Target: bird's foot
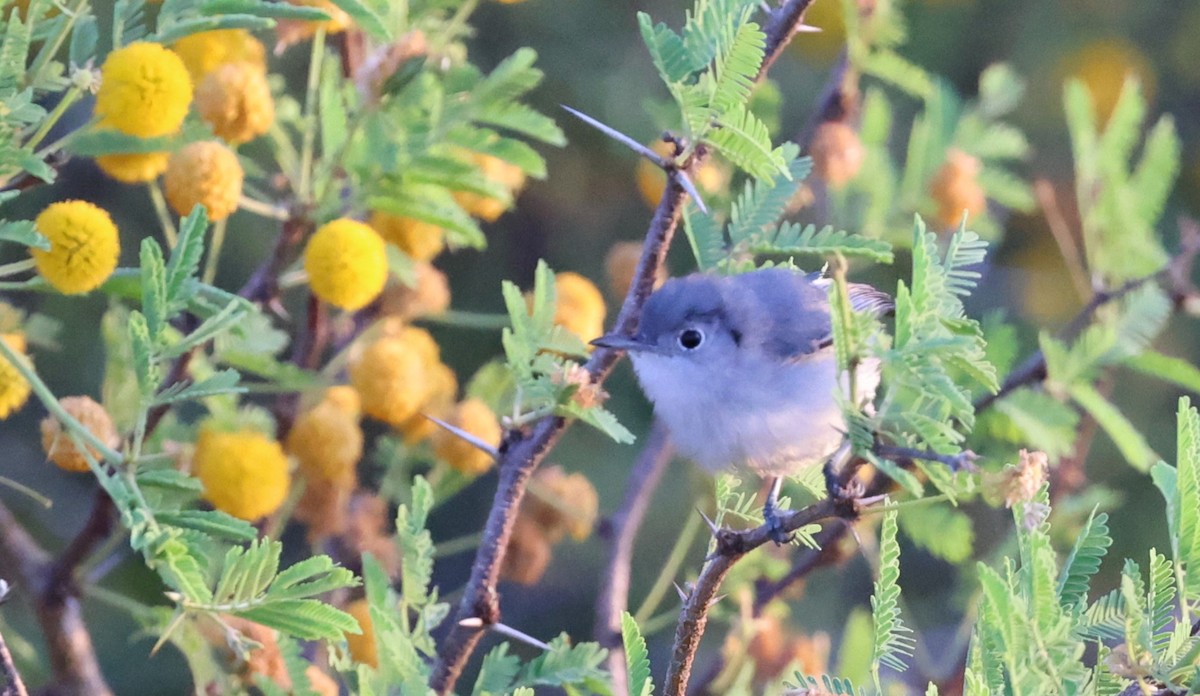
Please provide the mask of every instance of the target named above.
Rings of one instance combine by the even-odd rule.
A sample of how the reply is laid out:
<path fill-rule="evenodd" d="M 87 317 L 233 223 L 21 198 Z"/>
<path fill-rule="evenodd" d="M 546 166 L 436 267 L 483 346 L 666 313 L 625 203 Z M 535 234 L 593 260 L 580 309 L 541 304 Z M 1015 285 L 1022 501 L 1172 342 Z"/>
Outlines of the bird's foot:
<path fill-rule="evenodd" d="M 832 465 L 831 461 L 827 461 L 823 470 L 827 493 L 832 501 L 845 502 L 859 499 L 866 493 L 864 484 L 858 478 L 853 478 L 845 484 L 841 483 L 838 475 Z"/>
<path fill-rule="evenodd" d="M 782 479 L 777 478 L 773 483 L 764 506 L 763 512 L 764 522 L 767 527 L 771 540 L 778 545 L 790 544 L 794 538 L 794 533 L 786 531 L 780 513 L 778 502 L 778 498 Z"/>

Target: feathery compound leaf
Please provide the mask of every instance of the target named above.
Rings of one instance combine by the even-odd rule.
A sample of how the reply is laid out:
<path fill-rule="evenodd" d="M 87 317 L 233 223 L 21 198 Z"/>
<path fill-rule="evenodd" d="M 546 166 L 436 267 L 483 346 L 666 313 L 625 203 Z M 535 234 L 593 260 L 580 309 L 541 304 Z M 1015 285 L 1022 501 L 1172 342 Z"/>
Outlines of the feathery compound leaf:
<path fill-rule="evenodd" d="M 1175 602 L 1176 590 L 1174 570 L 1172 562 L 1153 548 L 1150 553 L 1149 583 L 1147 601 L 1150 614 L 1154 653 L 1163 654 L 1171 639 L 1171 626 L 1176 608 Z"/>
<path fill-rule="evenodd" d="M 1121 592 L 1118 588 L 1101 597 L 1084 612 L 1077 630 L 1085 637 L 1092 637 L 1104 640 L 1117 640 L 1124 636 L 1125 612 L 1124 600 Z"/>
<path fill-rule="evenodd" d="M 696 64 L 685 46 L 681 37 L 664 24 L 654 24 L 650 16 L 640 11 L 637 16 L 643 40 L 660 75 L 668 85 L 684 81 L 690 74 L 703 66 Z"/>
<path fill-rule="evenodd" d="M 690 202 L 683 210 L 684 229 L 699 270 L 706 271 L 715 268 L 728 256 L 721 226 L 711 215 L 705 215 L 696 210 L 694 202 Z"/>
<path fill-rule="evenodd" d="M 177 512 L 159 511 L 154 515 L 158 522 L 165 525 L 198 531 L 211 536 L 235 542 L 243 543 L 253 541 L 257 536 L 257 530 L 250 524 L 220 511 L 185 510 Z M 144 477 L 139 476 L 139 483 L 145 483 Z"/>
<path fill-rule="evenodd" d="M 510 655 L 508 643 L 500 643 L 490 650 L 484 658 L 472 692 L 472 696 L 500 696 L 511 692 L 513 682 L 521 668 L 520 661 L 516 656 Z"/>
<path fill-rule="evenodd" d="M 204 250 L 204 239 L 208 224 L 206 209 L 203 205 L 196 205 L 188 216 L 181 221 L 177 243 L 172 250 L 166 271 L 166 293 L 167 301 L 173 310 L 183 307 L 190 298 L 186 296 L 187 282 L 196 276 Z"/>
<path fill-rule="evenodd" d="M 150 335 L 155 342 L 159 340 L 167 318 L 167 273 L 161 249 L 156 241 L 150 238 L 142 239 L 140 250 L 140 266 L 142 301 L 142 312 L 145 317 Z"/>
<path fill-rule="evenodd" d="M 247 609 L 233 612 L 237 615 L 276 629 L 303 640 L 339 640 L 348 632 L 357 632 L 359 628 L 357 621 L 347 613 L 316 600 L 285 600 L 266 603 Z"/>
<path fill-rule="evenodd" d="M 1145 142 L 1141 159 L 1132 175 L 1130 183 L 1134 192 L 1140 216 L 1152 225 L 1158 221 L 1179 170 L 1181 147 L 1172 118 L 1164 115 L 1154 126 Z"/>
<path fill-rule="evenodd" d="M 733 41 L 725 52 L 717 60 L 714 67 L 715 80 L 710 102 L 712 112 L 719 118 L 747 104 L 756 77 L 764 55 L 766 37 L 756 23 L 748 22 L 739 27 Z"/>
<path fill-rule="evenodd" d="M 891 263 L 893 259 L 892 247 L 888 242 L 853 234 L 827 226 L 819 230 L 814 224 L 803 225 L 788 222 L 783 224 L 773 233 L 767 233 L 751 239 L 745 244 L 746 250 L 754 254 L 775 255 L 808 254 L 827 256 L 838 254 L 850 257 L 864 257 L 880 263 Z"/>
<path fill-rule="evenodd" d="M 19 220 L 17 221 L 0 221 L 0 242 L 14 242 L 27 247 L 45 250 L 50 250 L 50 241 L 38 232 L 33 221 L 29 220 Z"/>
<path fill-rule="evenodd" d="M 1118 448 L 1129 463 L 1140 471 L 1148 471 L 1153 464 L 1160 459 L 1149 445 L 1141 433 L 1119 410 L 1093 387 L 1085 382 L 1078 382 L 1067 387 L 1070 397 L 1092 416 Z"/>
<path fill-rule="evenodd" d="M 743 105 L 724 113 L 702 138 L 716 149 L 736 166 L 757 179 L 769 179 L 778 173 L 787 177 L 787 162 L 782 148 L 772 148 L 770 133 L 766 125 Z"/>
<path fill-rule="evenodd" d="M 525 665 L 514 685 L 519 686 L 536 686 L 540 685 L 565 687 L 580 686 L 605 689 L 604 685 L 608 675 L 600 666 L 608 652 L 592 641 L 572 646 L 564 633 L 549 642 L 550 648 Z"/>
<path fill-rule="evenodd" d="M 1176 456 L 1177 494 L 1174 505 L 1175 523 L 1172 528 L 1177 531 L 1179 548 L 1176 560 L 1185 570 L 1187 599 L 1193 602 L 1200 594 L 1200 414 L 1187 396 L 1179 399 L 1177 418 L 1177 452 Z"/>
<path fill-rule="evenodd" d="M 944 504 L 914 506 L 905 509 L 899 517 L 899 527 L 909 539 L 932 554 L 950 563 L 959 564 L 967 560 L 973 551 L 974 531 L 971 519 L 959 509 Z"/>
<path fill-rule="evenodd" d="M 418 476 L 413 480 L 411 506 L 401 505 L 396 516 L 397 542 L 402 551 L 401 580 L 403 597 L 411 606 L 419 607 L 429 603 L 429 587 L 432 575 L 434 547 L 430 533 L 426 528 L 426 522 L 434 501 L 433 490 L 424 477 Z"/>
<path fill-rule="evenodd" d="M 1200 394 L 1200 369 L 1190 362 L 1181 358 L 1166 355 L 1150 350 L 1146 350 L 1125 361 L 1124 365 L 1143 374 L 1154 378 L 1173 383 L 1193 393 Z"/>
<path fill-rule="evenodd" d="M 635 619 L 627 612 L 622 613 L 622 636 L 625 654 L 628 685 L 628 695 L 633 696 L 651 696 L 654 689 L 650 671 L 650 666 L 646 644 Z"/>
<path fill-rule="evenodd" d="M 727 232 L 728 237 L 734 246 L 767 233 L 769 229 L 775 228 L 780 217 L 785 213 L 787 206 L 811 171 L 813 162 L 809 157 L 796 158 L 794 147 L 788 149 L 785 156 L 789 159 L 788 176 L 778 175 L 768 181 L 751 179 L 746 181 L 743 191 L 732 204 Z"/>
<path fill-rule="evenodd" d="M 1069 610 L 1086 603 L 1091 579 L 1098 572 L 1103 558 L 1112 542 L 1107 525 L 1108 516 L 1094 509 L 1081 530 L 1071 551 L 1064 562 L 1058 583 L 1058 594 L 1062 607 Z"/>
<path fill-rule="evenodd" d="M 910 657 L 916 648 L 911 629 L 905 626 L 901 618 L 899 604 L 900 589 L 897 583 L 899 576 L 899 560 L 900 550 L 897 541 L 897 512 L 893 510 L 884 515 L 879 537 L 879 576 L 875 583 L 871 600 L 874 629 L 873 654 L 873 671 L 877 687 L 879 687 L 879 665 L 884 665 L 897 671 L 905 671 L 904 658 Z"/>
<path fill-rule="evenodd" d="M 1125 605 L 1125 621 L 1124 632 L 1125 644 L 1129 652 L 1129 657 L 1133 664 L 1147 664 L 1151 662 L 1152 631 L 1145 601 L 1145 588 L 1138 564 L 1130 559 L 1126 559 L 1121 578 L 1120 592 Z"/>

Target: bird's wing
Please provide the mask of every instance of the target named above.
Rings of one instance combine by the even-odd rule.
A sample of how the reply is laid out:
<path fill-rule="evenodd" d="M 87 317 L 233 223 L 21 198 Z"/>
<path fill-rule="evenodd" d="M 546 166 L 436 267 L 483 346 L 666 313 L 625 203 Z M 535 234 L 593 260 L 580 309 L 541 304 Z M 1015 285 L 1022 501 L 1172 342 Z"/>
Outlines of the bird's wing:
<path fill-rule="evenodd" d="M 855 311 L 872 313 L 878 317 L 886 316 L 894 312 L 895 304 L 892 296 L 869 285 L 857 283 L 847 283 L 847 289 L 851 305 Z M 830 332 L 820 338 L 820 345 L 822 349 L 832 347 L 833 341 L 831 327 Z M 815 283 L 818 287 L 827 288 L 832 281 L 826 278 L 822 278 Z"/>

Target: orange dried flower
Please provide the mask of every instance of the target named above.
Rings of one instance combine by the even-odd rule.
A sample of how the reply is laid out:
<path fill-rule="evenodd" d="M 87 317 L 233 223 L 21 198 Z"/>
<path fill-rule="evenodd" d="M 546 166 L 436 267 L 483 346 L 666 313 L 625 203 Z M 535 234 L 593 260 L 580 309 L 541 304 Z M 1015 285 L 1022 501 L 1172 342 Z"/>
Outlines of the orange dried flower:
<path fill-rule="evenodd" d="M 856 130 L 844 122 L 829 121 L 820 124 L 816 130 L 809 148 L 816 174 L 832 189 L 839 189 L 843 187 L 858 174 L 865 159 L 866 153 Z"/>
<path fill-rule="evenodd" d="M 297 418 L 286 440 L 287 451 L 298 460 L 300 471 L 310 479 L 322 479 L 330 481 L 341 481 L 354 476 L 355 467 L 363 453 L 363 434 L 359 425 L 360 399 L 352 387 L 336 386 L 327 389 L 322 400 Z"/>
<path fill-rule="evenodd" d="M 399 282 L 393 283 L 386 287 L 381 297 L 381 311 L 386 316 L 394 316 L 405 321 L 425 316 L 441 314 L 449 308 L 451 300 L 449 284 L 445 274 L 428 263 L 418 263 L 415 268 L 416 285 L 411 287 Z"/>
<path fill-rule="evenodd" d="M 464 151 L 465 157 L 481 170 L 485 178 L 500 184 L 514 194 L 522 188 L 525 182 L 525 174 L 519 167 L 494 156 L 476 152 Z M 457 191 L 452 194 L 456 202 L 469 214 L 488 222 L 493 222 L 509 208 L 507 202 L 468 191 Z"/>
<path fill-rule="evenodd" d="M 559 465 L 540 468 L 535 474 L 530 489 L 531 495 L 526 498 L 522 514 L 526 514 L 541 527 L 551 542 L 557 542 L 566 532 L 577 541 L 585 540 L 592 532 L 598 515 L 598 495 L 590 481 L 581 473 L 576 472 L 568 475 Z"/>
<path fill-rule="evenodd" d="M 951 149 L 947 153 L 945 162 L 930 183 L 930 193 L 938 207 L 936 217 L 937 222 L 945 229 L 959 226 L 965 211 L 969 217 L 975 217 L 986 211 L 986 194 L 976 179 L 982 169 L 979 160 L 957 149 Z"/>
<path fill-rule="evenodd" d="M 435 455 L 463 474 L 474 476 L 484 473 L 494 465 L 493 456 L 445 429 L 441 429 L 434 435 L 433 444 Z M 475 398 L 468 398 L 457 405 L 447 422 L 493 447 L 499 447 L 503 433 L 496 416 L 484 402 Z"/>
<path fill-rule="evenodd" d="M 73 472 L 89 472 L 88 458 L 76 445 L 69 432 L 65 431 L 57 418 L 51 415 L 42 420 L 40 427 L 42 438 L 42 446 L 47 458 L 63 470 Z M 59 402 L 65 411 L 79 422 L 103 443 L 114 448 L 119 444 L 120 438 L 112 419 L 103 406 L 86 396 L 63 397 Z M 91 446 L 87 446 L 86 450 L 95 461 L 102 461 L 102 454 Z"/>
<path fill-rule="evenodd" d="M 529 517 L 518 516 L 508 543 L 501 569 L 501 577 L 519 584 L 529 586 L 537 584 L 543 576 L 549 564 L 552 554 L 551 544 L 541 527 Z"/>
<path fill-rule="evenodd" d="M 435 224 L 406 217 L 376 211 L 370 215 L 369 224 L 387 241 L 395 246 L 416 261 L 429 261 L 441 253 L 445 246 L 445 231 Z"/>
<path fill-rule="evenodd" d="M 610 249 L 605 260 L 605 267 L 609 290 L 613 297 L 624 298 L 632 284 L 642 253 L 642 243 L 633 241 L 616 242 Z M 655 290 L 667 280 L 667 268 L 663 265 L 659 265 L 657 269 L 654 284 Z"/>
<path fill-rule="evenodd" d="M 361 634 L 346 633 L 345 636 L 351 657 L 357 662 L 374 667 L 378 667 L 378 651 L 373 630 L 373 622 L 370 615 L 369 605 L 366 599 L 356 599 L 343 608 L 349 614 L 358 622 L 361 628 Z"/>
<path fill-rule="evenodd" d="M 201 118 L 211 126 L 215 135 L 232 144 L 247 142 L 267 132 L 274 121 L 274 104 L 265 74 L 260 68 L 244 61 L 221 65 L 204 77 L 197 87 L 195 99 L 197 110 Z"/>
<path fill-rule="evenodd" d="M 178 215 L 187 216 L 196 205 L 203 205 L 210 220 L 217 221 L 225 219 L 238 208 L 244 177 L 244 171 L 235 153 L 223 144 L 215 141 L 203 141 L 190 144 L 170 156 L 164 179 L 164 191 L 167 201 Z"/>
<path fill-rule="evenodd" d="M 198 32 L 181 39 L 173 45 L 173 50 L 179 55 L 191 76 L 193 84 L 198 84 L 211 72 L 219 66 L 230 63 L 246 63 L 260 72 L 265 72 L 266 66 L 265 47 L 245 29 L 227 29 Z"/>

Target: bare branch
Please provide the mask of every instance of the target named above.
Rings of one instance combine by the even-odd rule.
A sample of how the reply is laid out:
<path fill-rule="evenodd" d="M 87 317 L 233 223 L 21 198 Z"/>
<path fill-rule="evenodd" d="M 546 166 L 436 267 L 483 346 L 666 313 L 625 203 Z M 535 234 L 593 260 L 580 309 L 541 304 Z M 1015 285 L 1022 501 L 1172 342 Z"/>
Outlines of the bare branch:
<path fill-rule="evenodd" d="M 530 431 L 510 431 L 501 445 L 499 464 L 500 480 L 471 573 L 458 607 L 453 627 L 441 646 L 430 686 L 439 694 L 450 694 L 486 627 L 500 620 L 500 606 L 496 588 L 501 565 L 528 479 L 561 436 L 568 423 L 560 417 L 550 416 L 538 421 Z M 654 281 L 678 225 L 686 195 L 675 171 L 669 171 L 667 186 L 652 219 L 635 275 L 611 333 L 630 336 L 636 329 L 643 305 L 653 290 Z M 605 380 L 621 355 L 618 351 L 601 347 L 596 349 L 585 366 L 595 384 L 600 384 Z M 706 153 L 698 147 L 696 157 L 688 166 L 693 168 Z M 480 618 L 483 626 L 463 625 L 462 620 Z"/>
<path fill-rule="evenodd" d="M 0 676 L 4 680 L 0 687 L 0 696 L 28 696 L 28 692 L 15 666 L 10 652 L 2 634 L 0 634 Z"/>
<path fill-rule="evenodd" d="M 609 554 L 596 604 L 595 637 L 602 646 L 609 649 L 607 661 L 616 696 L 622 696 L 627 685 L 621 635 L 621 615 L 627 609 L 633 550 L 635 541 L 654 493 L 674 453 L 665 426 L 656 420 L 628 478 L 625 495 L 620 507 L 607 521 L 606 535 L 609 541 Z"/>
<path fill-rule="evenodd" d="M 755 81 L 762 81 L 776 60 L 781 54 L 793 37 L 804 26 L 804 16 L 808 8 L 814 0 L 787 0 L 784 4 L 771 13 L 765 24 L 766 43 L 764 57 Z"/>

